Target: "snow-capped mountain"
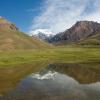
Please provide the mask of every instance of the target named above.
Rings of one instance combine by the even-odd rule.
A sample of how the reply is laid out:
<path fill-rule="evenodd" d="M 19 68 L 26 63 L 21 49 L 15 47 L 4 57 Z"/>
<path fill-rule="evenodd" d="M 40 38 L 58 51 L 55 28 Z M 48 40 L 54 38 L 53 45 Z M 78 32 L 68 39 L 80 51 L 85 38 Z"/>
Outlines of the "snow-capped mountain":
<path fill-rule="evenodd" d="M 54 33 L 47 29 L 38 29 L 34 31 L 32 31 L 30 32 L 32 36 L 34 36 L 41 39 L 46 40 L 50 38 L 54 35 Z"/>

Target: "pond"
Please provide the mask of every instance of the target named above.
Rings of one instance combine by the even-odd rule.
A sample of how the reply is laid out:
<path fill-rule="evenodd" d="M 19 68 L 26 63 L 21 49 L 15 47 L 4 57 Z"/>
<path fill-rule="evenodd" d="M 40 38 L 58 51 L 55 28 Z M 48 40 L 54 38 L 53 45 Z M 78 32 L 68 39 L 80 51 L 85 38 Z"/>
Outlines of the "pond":
<path fill-rule="evenodd" d="M 53 64 L 48 64 L 48 66 L 41 68 L 41 70 L 37 72 L 34 72 L 29 75 L 26 76 L 19 81 L 17 83 L 15 86 L 11 85 L 12 89 L 10 90 L 6 93 L 0 95 L 0 100 L 100 100 L 100 71 L 99 71 L 95 69 L 82 66 L 75 65 L 75 64 L 55 63 Z M 4 84 L 8 85 L 6 81 L 5 80 L 6 84 L 5 82 Z M 3 92 L 1 91 L 0 91 L 1 93 Z"/>

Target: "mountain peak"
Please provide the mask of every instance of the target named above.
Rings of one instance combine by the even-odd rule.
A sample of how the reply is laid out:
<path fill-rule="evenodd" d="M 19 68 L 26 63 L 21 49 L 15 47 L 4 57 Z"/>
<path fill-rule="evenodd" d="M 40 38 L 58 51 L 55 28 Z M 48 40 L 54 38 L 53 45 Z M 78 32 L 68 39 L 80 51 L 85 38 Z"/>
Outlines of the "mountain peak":
<path fill-rule="evenodd" d="M 75 34 L 73 33 L 79 34 L 84 33 L 82 34 L 88 33 L 86 34 L 90 33 L 91 33 L 91 34 L 96 32 L 96 31 L 100 30 L 100 24 L 96 22 L 90 21 L 80 21 L 76 22 L 76 24 L 72 26 L 69 30 L 65 31 L 65 35 L 66 34 L 70 32 L 70 34 Z"/>
<path fill-rule="evenodd" d="M 100 25 L 99 23 L 92 21 L 77 21 L 75 25 L 73 26 L 77 26 L 90 25 L 99 24 Z"/>

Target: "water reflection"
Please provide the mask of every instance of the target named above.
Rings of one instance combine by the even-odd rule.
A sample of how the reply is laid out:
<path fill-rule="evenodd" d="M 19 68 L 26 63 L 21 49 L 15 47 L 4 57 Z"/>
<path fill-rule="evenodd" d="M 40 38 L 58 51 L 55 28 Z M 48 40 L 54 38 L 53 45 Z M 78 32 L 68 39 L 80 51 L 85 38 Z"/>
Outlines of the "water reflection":
<path fill-rule="evenodd" d="M 72 77 L 80 83 L 82 84 L 86 84 L 98 82 L 100 81 L 100 70 L 93 68 L 90 67 L 90 69 L 88 66 L 84 67 L 84 65 L 76 64 L 68 64 L 62 63 L 64 64 L 61 63 L 57 64 L 59 63 L 55 64 L 50 64 L 47 68 L 47 69 L 54 70 L 60 73 L 70 75 L 68 76 Z"/>
<path fill-rule="evenodd" d="M 1 100 L 100 100 L 100 84 L 99 79 L 100 79 L 99 75 L 100 75 L 98 70 L 90 68 L 85 68 L 81 66 L 73 66 L 66 64 L 50 64 L 50 65 L 43 69 L 39 72 L 34 74 L 34 73 L 22 80 L 16 88 L 16 89 L 12 91 L 2 98 Z"/>
<path fill-rule="evenodd" d="M 32 73 L 38 72 L 41 68 L 48 65 L 49 64 L 38 62 L 32 62 L 30 63 L 26 63 L 14 66 L 1 67 L 0 70 L 0 97 L 4 95 L 8 92 L 14 89 L 16 86 L 21 80 L 22 79 L 26 77 Z"/>

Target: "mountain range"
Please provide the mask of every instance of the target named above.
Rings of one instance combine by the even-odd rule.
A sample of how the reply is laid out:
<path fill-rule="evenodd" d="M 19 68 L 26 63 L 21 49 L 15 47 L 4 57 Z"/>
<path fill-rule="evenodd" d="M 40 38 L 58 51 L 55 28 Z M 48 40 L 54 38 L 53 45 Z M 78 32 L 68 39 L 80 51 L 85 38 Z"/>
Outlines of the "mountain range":
<path fill-rule="evenodd" d="M 46 48 L 53 47 L 53 45 L 65 45 L 69 44 L 86 45 L 100 45 L 100 24 L 96 22 L 90 21 L 79 21 L 75 24 L 69 29 L 68 29 L 63 32 L 61 32 L 55 35 L 52 35 L 52 32 L 51 32 L 46 29 L 38 29 L 34 32 L 37 33 L 32 35 L 32 36 L 27 35 L 27 34 L 20 31 L 19 28 L 17 28 L 15 24 L 14 24 L 2 17 L 0 17 L 0 51 L 5 50 L 21 50 L 41 48 Z"/>

